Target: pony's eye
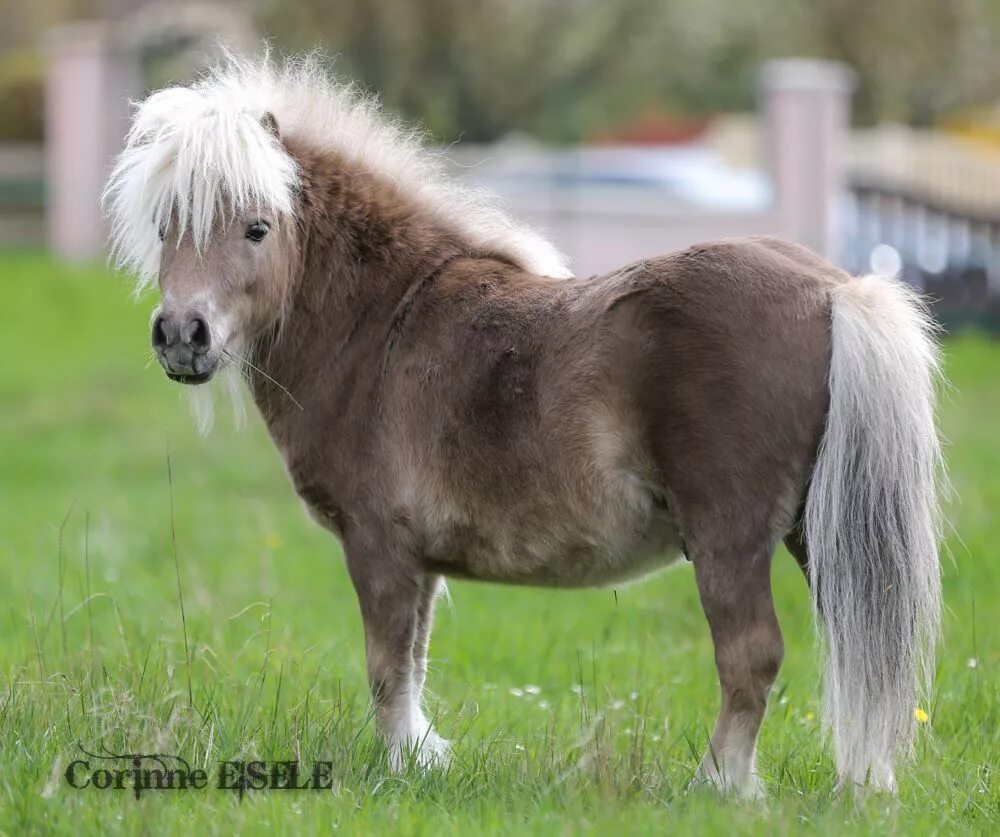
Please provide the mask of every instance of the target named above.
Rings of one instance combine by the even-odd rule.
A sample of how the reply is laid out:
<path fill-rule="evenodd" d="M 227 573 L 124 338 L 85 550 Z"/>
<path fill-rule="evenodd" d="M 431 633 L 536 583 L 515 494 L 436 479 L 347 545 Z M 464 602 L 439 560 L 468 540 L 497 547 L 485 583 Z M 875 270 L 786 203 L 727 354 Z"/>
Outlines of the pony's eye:
<path fill-rule="evenodd" d="M 247 227 L 246 234 L 246 238 L 254 242 L 260 242 L 266 235 L 271 227 L 266 221 L 257 221 Z"/>
<path fill-rule="evenodd" d="M 165 229 L 162 225 L 158 229 L 158 237 L 161 243 L 165 238 Z"/>

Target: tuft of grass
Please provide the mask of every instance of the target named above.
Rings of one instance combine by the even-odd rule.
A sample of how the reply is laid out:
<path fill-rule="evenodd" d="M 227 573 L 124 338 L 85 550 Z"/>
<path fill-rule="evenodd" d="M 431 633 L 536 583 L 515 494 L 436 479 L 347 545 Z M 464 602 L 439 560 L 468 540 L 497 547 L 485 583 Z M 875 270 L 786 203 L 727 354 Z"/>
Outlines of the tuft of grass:
<path fill-rule="evenodd" d="M 569 593 L 452 583 L 453 607 L 441 607 L 432 644 L 430 705 L 441 732 L 455 742 L 456 761 L 446 773 L 390 775 L 368 709 L 360 618 L 337 544 L 305 518 L 259 421 L 237 435 L 220 420 L 208 441 L 195 434 L 180 393 L 148 361 L 147 310 L 153 302 L 132 304 L 126 286 L 99 268 L 71 270 L 30 252 L 0 256 L 0 284 L 8 311 L 0 335 L 0 611 L 5 627 L 0 664 L 0 831 L 214 833 L 259 829 L 299 832 L 322 829 L 422 834 L 689 831 L 741 834 L 995 831 L 1000 809 L 1000 640 L 993 627 L 1000 613 L 1000 485 L 1000 345 L 979 336 L 950 340 L 945 349 L 953 390 L 941 408 L 955 497 L 944 567 L 945 633 L 932 702 L 923 711 L 915 763 L 901 773 L 899 800 L 872 798 L 860 806 L 834 795 L 834 769 L 817 721 L 819 694 L 808 594 L 797 566 L 782 552 L 772 574 L 787 649 L 759 746 L 770 801 L 760 806 L 719 799 L 710 791 L 688 791 L 688 782 L 709 737 L 719 700 L 711 644 L 689 567 L 684 564 L 638 586 Z M 74 790 L 62 775 L 82 746 L 93 753 L 158 752 L 179 755 L 215 778 L 220 760 L 269 759 L 334 762 L 333 789 L 321 792 L 158 792 L 135 799 L 129 791 Z"/>

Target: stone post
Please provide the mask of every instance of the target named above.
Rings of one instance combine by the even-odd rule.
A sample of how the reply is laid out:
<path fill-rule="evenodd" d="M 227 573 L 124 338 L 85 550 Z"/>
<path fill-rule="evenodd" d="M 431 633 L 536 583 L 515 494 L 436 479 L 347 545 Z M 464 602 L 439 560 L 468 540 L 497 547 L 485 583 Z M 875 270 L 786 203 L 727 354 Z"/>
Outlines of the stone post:
<path fill-rule="evenodd" d="M 120 47 L 116 41 L 113 24 L 81 23 L 58 28 L 49 32 L 45 114 L 47 238 L 50 249 L 57 257 L 69 261 L 87 261 L 101 257 L 106 239 L 106 229 L 102 216 L 100 197 L 113 157 L 120 148 L 127 126 L 129 97 L 138 95 L 138 59 L 133 50 Z"/>
<path fill-rule="evenodd" d="M 845 156 L 854 74 L 847 66 L 836 62 L 807 59 L 784 59 L 765 63 L 761 73 L 761 108 L 765 122 L 766 163 L 772 178 L 777 215 L 782 235 L 834 260 L 840 258 L 840 204 L 846 183 Z"/>

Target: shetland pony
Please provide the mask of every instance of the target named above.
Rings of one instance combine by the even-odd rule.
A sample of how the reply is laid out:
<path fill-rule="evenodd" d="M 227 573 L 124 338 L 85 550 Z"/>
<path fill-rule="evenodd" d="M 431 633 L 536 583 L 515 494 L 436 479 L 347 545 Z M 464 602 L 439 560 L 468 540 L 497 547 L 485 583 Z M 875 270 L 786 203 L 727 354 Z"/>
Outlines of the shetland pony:
<path fill-rule="evenodd" d="M 722 706 L 699 776 L 720 788 L 748 795 L 758 793 L 755 742 L 784 649 L 769 584 L 772 553 L 783 539 L 807 576 L 827 650 L 826 711 L 841 783 L 894 789 L 894 763 L 911 750 L 918 694 L 931 675 L 940 608 L 936 483 L 940 467 L 934 408 L 937 353 L 927 312 L 907 286 L 886 277 L 852 278 L 803 248 L 770 238 L 721 241 L 646 260 L 602 276 L 575 279 L 554 247 L 503 214 L 487 197 L 450 179 L 414 133 L 384 115 L 373 101 L 329 79 L 319 61 L 309 58 L 282 63 L 231 59 L 192 86 L 163 89 L 141 102 L 105 193 L 115 255 L 143 286 L 158 284 L 162 298 L 152 324 L 152 345 L 168 378 L 202 385 L 223 369 L 244 377 L 297 491 L 316 520 L 340 539 L 363 619 L 371 694 L 393 769 L 412 756 L 427 766 L 446 764 L 450 745 L 430 726 L 421 701 L 434 605 L 445 577 L 558 587 L 602 585 L 647 575 L 683 556 L 690 560 L 715 647 Z"/>

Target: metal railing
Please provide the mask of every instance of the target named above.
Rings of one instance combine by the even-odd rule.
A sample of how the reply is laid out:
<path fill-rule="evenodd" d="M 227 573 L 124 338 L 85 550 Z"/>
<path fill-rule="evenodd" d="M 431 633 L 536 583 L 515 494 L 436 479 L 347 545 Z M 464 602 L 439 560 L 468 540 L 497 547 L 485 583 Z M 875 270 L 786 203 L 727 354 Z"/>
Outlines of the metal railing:
<path fill-rule="evenodd" d="M 927 195 L 920 190 L 878 180 L 869 176 L 854 176 L 849 181 L 844 216 L 845 226 L 843 264 L 852 273 L 884 272 L 895 273 L 930 297 L 937 317 L 948 331 L 973 326 L 1000 333 L 1000 212 L 973 209 Z"/>

